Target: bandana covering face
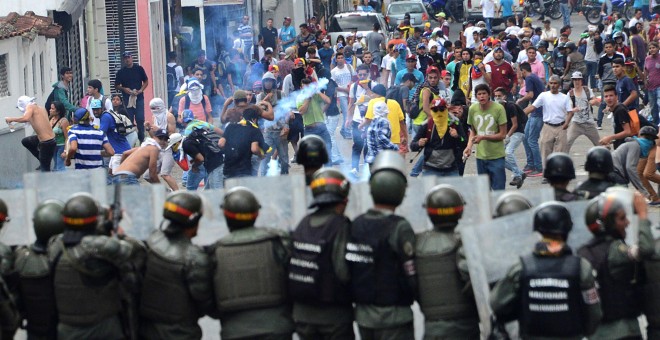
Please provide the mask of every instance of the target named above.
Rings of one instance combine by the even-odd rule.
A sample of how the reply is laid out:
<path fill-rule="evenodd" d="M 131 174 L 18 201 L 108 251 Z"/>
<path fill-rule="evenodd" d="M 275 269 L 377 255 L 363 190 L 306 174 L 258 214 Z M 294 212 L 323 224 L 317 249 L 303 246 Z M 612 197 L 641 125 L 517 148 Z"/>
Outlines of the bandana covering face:
<path fill-rule="evenodd" d="M 150 101 L 150 106 L 153 116 L 154 120 L 154 124 L 156 125 L 158 129 L 167 129 L 167 111 L 164 103 L 162 99 L 158 98 L 155 98 Z"/>

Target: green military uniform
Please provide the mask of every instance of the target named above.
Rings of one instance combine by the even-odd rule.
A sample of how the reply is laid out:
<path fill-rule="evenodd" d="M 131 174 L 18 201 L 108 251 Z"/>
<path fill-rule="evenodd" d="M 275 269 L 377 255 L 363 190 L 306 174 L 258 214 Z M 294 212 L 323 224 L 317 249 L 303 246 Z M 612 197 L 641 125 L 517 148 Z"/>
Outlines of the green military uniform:
<path fill-rule="evenodd" d="M 136 249 L 131 242 L 105 236 L 86 235 L 76 244 L 64 244 L 62 236 L 54 238 L 48 248 L 49 260 L 53 265 L 55 294 L 59 319 L 58 330 L 58 339 L 121 339 L 125 337 L 119 315 L 122 309 L 121 303 L 118 273 L 127 271 L 131 260 L 140 249 Z"/>
<path fill-rule="evenodd" d="M 232 231 L 229 235 L 219 240 L 213 247 L 214 259 L 216 263 L 216 271 L 213 278 L 218 311 L 221 324 L 221 339 L 290 339 L 295 327 L 291 315 L 291 307 L 286 298 L 286 279 L 285 275 L 290 255 L 290 244 L 287 234 L 281 231 L 263 228 L 247 227 Z M 261 247 L 268 247 L 270 254 L 266 255 Z M 227 291 L 222 287 L 233 287 L 234 292 Z M 279 277 L 270 277 L 274 270 Z M 244 266 L 252 263 L 256 265 L 251 267 Z M 274 279 L 276 283 L 266 282 Z M 278 268 L 273 268 L 270 263 Z"/>
<path fill-rule="evenodd" d="M 410 306 L 396 305 L 384 306 L 356 303 L 355 308 L 355 320 L 360 327 L 360 334 L 362 339 L 414 339 L 413 314 Z M 415 234 L 409 222 L 402 218 L 394 227 L 387 241 L 390 248 L 399 258 L 401 264 L 412 262 L 412 268 L 414 272 L 415 248 Z M 366 219 L 366 223 L 377 223 L 394 215 L 391 210 L 372 208 L 359 217 Z M 417 290 L 416 278 L 411 276 L 410 290 Z"/>
<path fill-rule="evenodd" d="M 520 307 L 521 283 L 521 273 L 523 269 L 523 263 L 520 261 L 510 269 L 505 277 L 495 287 L 491 293 L 490 302 L 493 312 L 499 320 L 517 319 Z M 582 310 L 584 317 L 583 326 L 586 334 L 591 334 L 598 324 L 601 317 L 600 304 L 591 300 L 586 302 Z M 580 288 L 584 295 L 595 290 L 595 280 L 592 271 L 593 269 L 587 260 L 580 259 Z M 523 337 L 526 339 L 539 340 L 562 339 L 571 339 L 580 340 L 584 336 L 577 336 L 572 338 L 530 337 Z"/>
<path fill-rule="evenodd" d="M 10 247 L 0 242 L 0 329 L 1 331 L 0 338 L 12 339 L 20 324 L 20 317 L 15 294 L 9 289 L 13 288 L 13 274 L 14 254 Z M 4 225 L 4 223 L 10 221 L 8 211 L 8 207 L 4 201 L 0 198 L 0 230 Z M 8 284 L 11 284 L 11 288 Z"/>
<path fill-rule="evenodd" d="M 655 254 L 644 262 L 647 277 L 647 281 L 644 290 L 644 313 L 648 322 L 647 331 L 647 339 L 660 339 L 660 256 L 660 239 L 657 240 L 655 240 Z"/>
<path fill-rule="evenodd" d="M 631 254 L 634 248 L 626 244 L 624 240 L 620 239 L 615 239 L 609 235 L 602 235 L 604 242 L 610 242 L 607 259 L 607 266 L 613 279 L 617 281 L 625 281 L 638 280 L 638 277 L 630 277 L 629 273 L 634 272 L 640 272 L 642 264 L 639 259 L 646 259 L 653 256 L 655 249 L 653 237 L 650 228 L 650 220 L 640 220 L 639 225 L 638 259 L 634 258 Z M 601 322 L 596 331 L 589 339 L 617 339 L 629 337 L 641 337 L 641 332 L 637 317 L 630 317 L 607 322 L 605 321 Z M 585 256 L 581 254 L 584 247 L 580 249 L 580 255 Z M 635 301 L 635 303 L 640 303 L 643 301 Z"/>
<path fill-rule="evenodd" d="M 425 315 L 424 334 L 424 339 L 428 340 L 439 339 L 480 339 L 479 320 L 468 274 L 467 262 L 460 246 L 460 240 L 453 229 L 435 229 L 417 235 L 416 248 L 416 257 L 418 269 L 420 292 L 420 305 Z M 425 310 L 426 284 L 422 274 L 425 270 L 426 258 L 434 260 L 436 266 L 442 262 L 449 262 L 454 265 L 454 270 L 447 272 L 435 272 L 434 276 L 428 276 L 429 296 L 433 293 L 432 288 L 435 284 L 436 293 L 452 297 L 444 299 L 448 303 L 443 306 L 436 306 L 440 311 Z M 437 290 L 437 287 L 452 288 L 456 291 Z M 440 318 L 433 318 L 429 316 L 434 312 L 440 314 Z"/>
<path fill-rule="evenodd" d="M 317 331 L 326 334 L 332 334 L 342 339 L 353 339 L 353 311 L 351 303 L 346 306 L 321 304 L 317 305 L 299 302 L 294 302 L 293 307 L 293 318 L 296 323 L 296 331 L 302 339 L 313 339 Z M 348 267 L 344 259 L 346 251 L 346 244 L 350 226 L 350 222 L 345 217 L 342 224 L 336 226 L 338 231 L 331 250 L 331 257 L 333 266 L 334 274 L 340 283 L 345 284 L 349 283 L 349 276 Z M 309 222 L 312 228 L 323 226 L 337 215 L 334 209 L 334 205 L 330 207 L 313 212 L 310 216 Z"/>
<path fill-rule="evenodd" d="M 167 235 L 162 230 L 155 230 L 147 240 L 148 250 L 146 271 L 142 287 L 140 313 L 142 320 L 140 327 L 140 335 L 146 339 L 201 339 L 202 331 L 198 324 L 199 317 L 212 310 L 213 304 L 213 291 L 211 283 L 211 262 L 207 254 L 200 248 L 192 244 L 190 239 L 181 232 Z"/>

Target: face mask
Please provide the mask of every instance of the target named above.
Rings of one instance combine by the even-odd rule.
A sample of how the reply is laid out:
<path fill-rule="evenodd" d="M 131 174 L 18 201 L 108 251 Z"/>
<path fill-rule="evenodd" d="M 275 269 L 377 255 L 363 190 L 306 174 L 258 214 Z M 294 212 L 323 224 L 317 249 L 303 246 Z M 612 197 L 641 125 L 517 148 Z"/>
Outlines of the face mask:
<path fill-rule="evenodd" d="M 201 89 L 200 88 L 196 88 L 189 91 L 189 95 L 190 99 L 193 104 L 199 104 L 202 100 L 203 98 L 203 94 Z"/>

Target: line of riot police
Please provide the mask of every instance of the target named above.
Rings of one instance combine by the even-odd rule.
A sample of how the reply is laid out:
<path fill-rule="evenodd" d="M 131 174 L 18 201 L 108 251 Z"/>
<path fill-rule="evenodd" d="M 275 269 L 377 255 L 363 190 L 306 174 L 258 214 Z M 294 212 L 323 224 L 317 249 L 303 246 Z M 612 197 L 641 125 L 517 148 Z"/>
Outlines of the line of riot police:
<path fill-rule="evenodd" d="M 65 203 L 53 200 L 42 202 L 34 212 L 35 244 L 15 249 L 0 245 L 0 325 L 3 337 L 11 338 L 20 324 L 26 328 L 30 339 L 200 339 L 203 334 L 197 320 L 206 314 L 221 321 L 221 339 L 290 339 L 295 331 L 301 339 L 354 339 L 353 322 L 357 323 L 361 339 L 415 339 L 411 306 L 417 300 L 425 317 L 424 339 L 480 339 L 479 319 L 460 237 L 456 229 L 466 204 L 459 190 L 447 184 L 432 188 L 426 198 L 425 208 L 434 229 L 415 235 L 409 221 L 393 212 L 403 200 L 407 185 L 405 161 L 395 152 L 382 152 L 371 166 L 370 190 L 375 206 L 351 221 L 344 215 L 351 183 L 337 169 L 321 168 L 308 177 L 313 209 L 290 234 L 280 230 L 254 227 L 261 204 L 251 191 L 239 186 L 226 191 L 221 208 L 231 233 L 204 249 L 191 243 L 204 212 L 201 198 L 192 192 L 174 192 L 168 196 L 163 208 L 164 223 L 143 242 L 113 233 L 109 225 L 112 218 L 89 194 L 76 194 Z M 644 198 L 637 194 L 633 204 L 640 221 L 638 245 L 627 245 L 624 240 L 628 223 L 622 200 L 606 191 L 590 201 L 585 218 L 594 238 L 574 255 L 565 242 L 574 222 L 563 203 L 548 201 L 535 209 L 533 228 L 543 236 L 530 254 L 523 257 L 491 291 L 490 305 L 497 323 L 519 320 L 521 336 L 526 339 L 568 338 L 621 339 L 641 336 L 636 317 L 644 311 L 648 321 L 648 339 L 660 338 L 660 258 L 652 237 Z M 500 197 L 496 209 L 497 215 L 510 214 L 532 207 L 520 194 L 510 193 Z M 8 219 L 7 207 L 0 199 L 0 222 Z"/>

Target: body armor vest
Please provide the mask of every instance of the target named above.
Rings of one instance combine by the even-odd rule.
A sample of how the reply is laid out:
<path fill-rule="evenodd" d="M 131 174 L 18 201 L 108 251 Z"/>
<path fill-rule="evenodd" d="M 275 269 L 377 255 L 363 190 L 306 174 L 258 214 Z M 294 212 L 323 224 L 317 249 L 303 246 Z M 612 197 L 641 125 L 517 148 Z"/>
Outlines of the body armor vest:
<path fill-rule="evenodd" d="M 608 322 L 621 319 L 630 318 L 636 318 L 641 312 L 641 303 L 642 299 L 638 286 L 632 283 L 637 281 L 636 273 L 636 267 L 640 264 L 631 264 L 624 269 L 623 280 L 618 280 L 613 277 L 609 271 L 607 258 L 609 254 L 609 248 L 614 239 L 602 237 L 593 239 L 579 250 L 578 254 L 586 259 L 590 262 L 597 273 L 596 277 L 603 315 L 602 322 Z"/>
<path fill-rule="evenodd" d="M 521 333 L 530 336 L 566 337 L 581 336 L 584 332 L 581 312 L 582 298 L 580 284 L 580 258 L 572 255 L 567 255 L 559 257 L 544 257 L 533 255 L 528 255 L 521 258 L 522 264 L 522 270 L 520 278 L 522 311 L 520 321 Z"/>
<path fill-rule="evenodd" d="M 478 318 L 476 306 L 473 296 L 466 296 L 463 290 L 465 283 L 461 280 L 457 265 L 457 259 L 458 243 L 452 248 L 442 253 L 430 254 L 423 254 L 417 251 L 416 260 L 420 296 L 419 302 L 426 321 L 459 319 L 464 318 Z M 432 232 L 426 232 L 419 236 L 417 243 L 424 245 L 424 238 L 428 238 Z"/>
<path fill-rule="evenodd" d="M 111 271 L 105 275 L 95 275 L 74 257 L 73 248 L 65 248 L 61 245 L 62 253 L 54 268 L 54 289 L 57 306 L 59 321 L 67 325 L 84 327 L 93 325 L 110 317 L 118 314 L 121 308 L 118 279 L 116 271 Z"/>
<path fill-rule="evenodd" d="M 350 292 L 347 285 L 341 284 L 335 274 L 332 255 L 334 243 L 339 230 L 347 221 L 347 217 L 334 213 L 322 226 L 312 227 L 310 223 L 311 215 L 305 217 L 301 222 L 296 230 L 292 233 L 293 247 L 292 257 L 289 266 L 289 294 L 296 301 L 307 304 L 318 304 L 351 305 Z"/>
<path fill-rule="evenodd" d="M 148 251 L 146 266 L 146 271 L 143 281 L 140 305 L 140 315 L 145 318 L 159 323 L 196 323 L 199 316 L 188 290 L 188 284 L 186 280 L 186 266 L 191 248 L 196 246 L 191 244 L 189 240 L 182 236 L 169 239 L 162 231 L 158 230 L 152 233 L 147 241 Z"/>
<path fill-rule="evenodd" d="M 583 192 L 587 193 L 586 199 L 590 199 L 595 197 L 604 192 L 610 187 L 615 185 L 614 183 L 606 180 L 589 179 L 584 182 L 578 185 L 575 190 L 577 192 Z"/>
<path fill-rule="evenodd" d="M 275 258 L 275 248 L 279 242 L 279 235 L 259 230 L 263 235 L 244 243 L 238 243 L 220 240 L 214 254 L 217 267 L 213 277 L 217 308 L 221 312 L 232 312 L 244 310 L 277 306 L 283 303 L 286 299 L 286 278 L 284 268 Z"/>
<path fill-rule="evenodd" d="M 398 305 L 407 306 L 411 305 L 414 299 L 414 295 L 407 282 L 399 257 L 389 245 L 388 240 L 395 227 L 404 218 L 394 215 L 390 215 L 380 219 L 371 218 L 363 216 L 356 218 L 352 225 L 350 239 L 347 245 L 346 259 L 348 262 L 351 274 L 351 288 L 354 302 L 384 306 Z"/>
<path fill-rule="evenodd" d="M 48 258 L 45 253 L 39 253 L 27 247 L 23 247 L 16 250 L 15 268 L 18 276 L 18 288 L 21 299 L 24 317 L 27 321 L 27 331 L 31 334 L 53 338 L 56 336 L 57 318 L 57 312 L 50 268 Z"/>
<path fill-rule="evenodd" d="M 645 261 L 644 264 L 647 280 L 643 293 L 644 299 L 644 313 L 650 326 L 657 328 L 660 328 L 660 254 L 658 254 L 656 249 L 656 254 L 652 258 Z M 657 239 L 656 242 L 660 242 Z"/>

